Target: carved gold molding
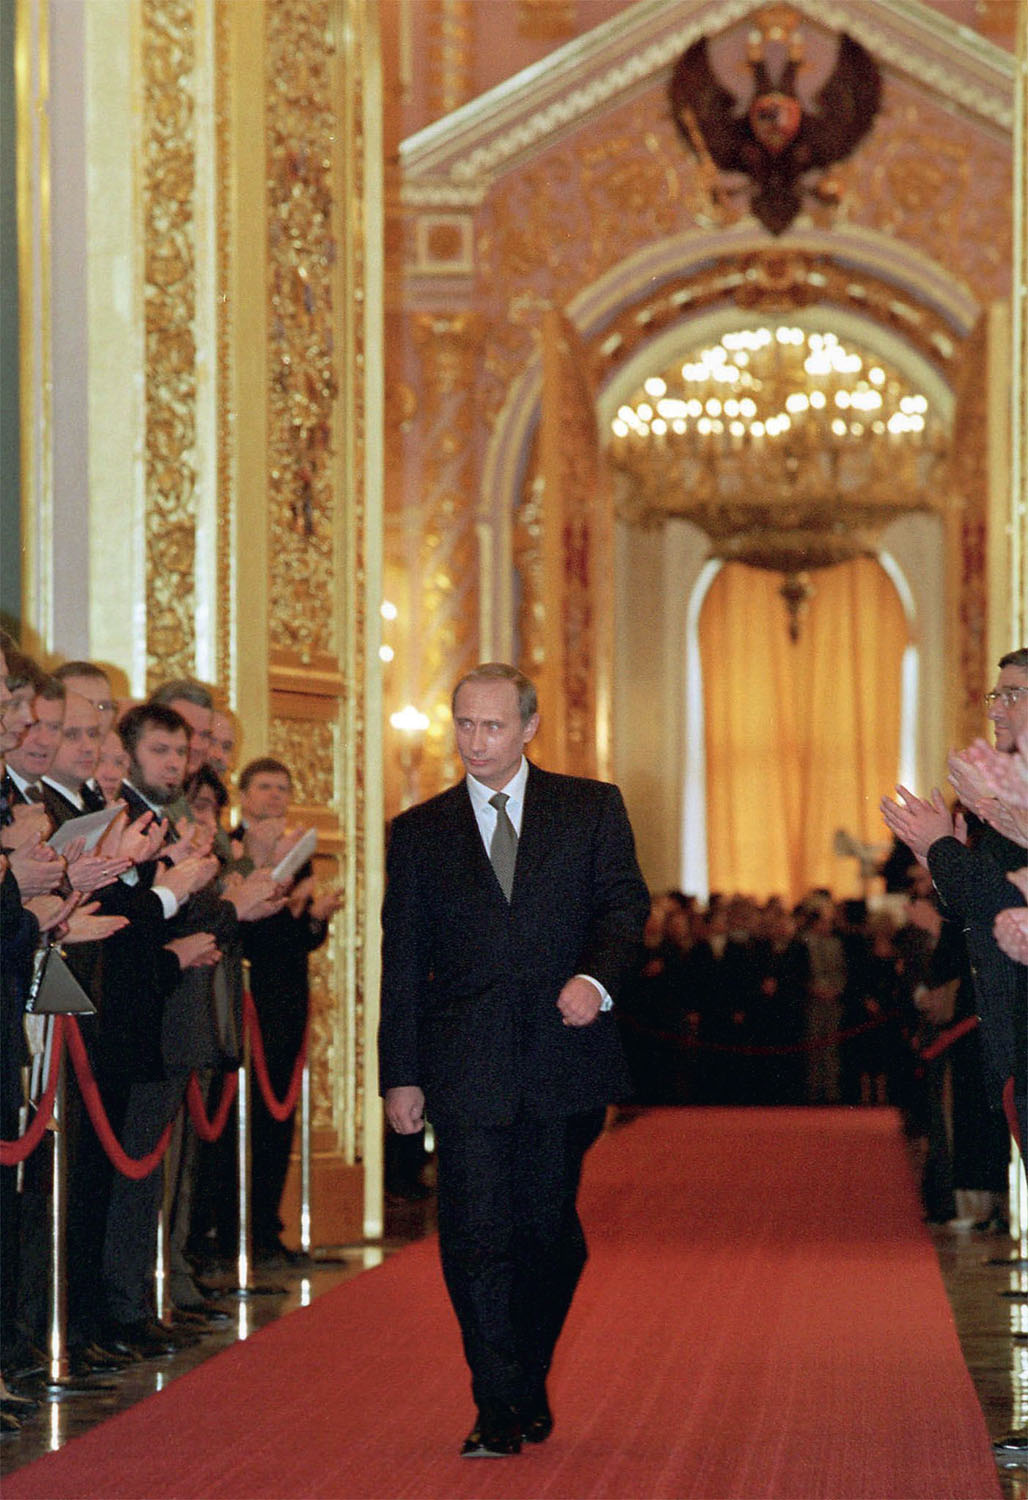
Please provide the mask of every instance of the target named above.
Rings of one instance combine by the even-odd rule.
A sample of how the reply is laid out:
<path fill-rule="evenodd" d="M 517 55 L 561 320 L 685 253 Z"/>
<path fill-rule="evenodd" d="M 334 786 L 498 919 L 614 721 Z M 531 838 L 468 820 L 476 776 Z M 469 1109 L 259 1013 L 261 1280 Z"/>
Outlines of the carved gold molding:
<path fill-rule="evenodd" d="M 616 108 L 620 97 L 637 96 L 654 85 L 662 88 L 674 60 L 694 41 L 752 21 L 754 0 L 710 0 L 706 4 L 668 0 L 663 4 L 634 5 L 575 41 L 573 48 L 557 49 L 532 70 L 489 91 L 461 109 L 456 120 L 438 120 L 401 144 L 405 202 L 450 207 L 484 198 L 499 178 L 547 151 L 555 135 L 588 128 L 604 113 Z M 912 80 L 962 109 L 968 119 L 1010 130 L 1013 112 L 1013 60 L 1010 55 L 934 9 L 911 7 L 906 0 L 876 0 L 875 5 L 854 5 L 848 0 L 800 0 L 795 6 L 806 22 L 835 32 L 848 31 L 897 76 Z"/>
<path fill-rule="evenodd" d="M 306 671 L 316 659 L 338 674 L 337 593 L 340 513 L 334 485 L 340 440 L 338 427 L 337 234 L 340 190 L 332 148 L 337 119 L 333 98 L 332 5 L 326 0 L 299 0 L 288 5 L 272 4 L 265 9 L 265 131 L 267 198 L 267 382 L 270 676 L 273 696 L 268 731 L 268 748 L 291 768 L 297 806 L 339 809 L 341 801 L 341 748 L 338 730 L 342 685 L 306 682 Z M 314 1125 L 344 1140 L 348 1088 L 340 1070 L 341 995 L 339 943 L 335 941 L 312 969 L 311 1008 Z M 276 694 L 273 672 L 276 663 L 291 691 Z"/>
<path fill-rule="evenodd" d="M 374 967 L 366 930 L 369 886 L 379 889 L 368 865 L 380 849 L 377 776 L 367 767 L 379 744 L 369 727 L 367 661 L 374 637 L 368 618 L 366 589 L 380 587 L 377 554 L 372 544 L 367 474 L 378 471 L 368 445 L 368 227 L 381 212 L 381 178 L 370 180 L 366 86 L 374 67 L 373 20 L 362 0 L 293 0 L 265 6 L 265 136 L 267 200 L 269 639 L 270 744 L 295 772 L 298 813 L 319 830 L 322 870 L 342 886 L 344 900 L 329 943 L 312 964 L 312 1059 L 315 1087 L 315 1124 L 323 1146 L 337 1163 L 368 1162 L 365 1226 L 375 1223 L 378 1115 L 367 1120 L 367 979 Z"/>
<path fill-rule="evenodd" d="M 1013 373 L 1011 415 L 1012 451 L 1010 513 L 1011 534 L 1009 579 L 1012 605 L 1009 640 L 1013 649 L 1028 642 L 1028 6 L 1022 5 L 1017 10 L 1017 83 L 1014 179 L 1013 333 Z"/>
<path fill-rule="evenodd" d="M 412 673 L 409 690 L 413 701 L 431 718 L 421 761 L 419 795 L 428 796 L 451 778 L 454 769 L 448 705 L 453 683 L 477 660 L 478 577 L 474 498 L 477 464 L 473 440 L 475 424 L 482 322 L 477 315 L 457 312 L 443 316 L 417 315 L 412 322 L 413 341 L 421 361 L 422 404 L 418 414 L 423 447 L 416 513 L 407 517 L 415 524 L 419 538 L 406 600 Z"/>
<path fill-rule="evenodd" d="M 19 353 L 21 493 L 22 615 L 45 649 L 52 648 L 51 629 L 54 608 L 53 547 L 54 512 L 53 445 L 53 398 L 50 158 L 50 7 L 35 0 L 18 0 L 15 16 L 15 70 L 17 123 L 16 164 L 19 323 L 21 330 Z"/>
<path fill-rule="evenodd" d="M 194 12 L 189 0 L 143 0 L 141 53 L 144 106 L 141 183 L 144 272 L 146 528 L 147 682 L 192 673 L 195 653 L 196 510 L 194 452 L 197 421 L 196 349 L 195 344 L 196 282 L 194 235 L 196 180 L 196 144 L 193 72 L 195 63 Z"/>
<path fill-rule="evenodd" d="M 302 659 L 337 648 L 333 589 L 335 585 L 334 530 L 337 520 L 331 468 L 338 441 L 334 426 L 338 379 L 334 350 L 334 268 L 339 248 L 332 214 L 340 193 L 331 156 L 334 121 L 331 79 L 330 6 L 325 0 L 298 0 L 288 5 L 272 4 L 267 9 L 267 161 L 269 204 L 268 388 L 271 647 L 297 650 Z"/>
<path fill-rule="evenodd" d="M 429 47 L 428 51 L 429 107 L 434 116 L 445 116 L 468 102 L 473 92 L 473 0 L 433 0 L 429 18 Z"/>
<path fill-rule="evenodd" d="M 575 35 L 578 23 L 577 0 L 517 0 L 517 18 L 519 34 L 527 39 L 550 41 L 570 38 Z"/>
<path fill-rule="evenodd" d="M 215 266 L 217 318 L 215 349 L 217 372 L 216 420 L 217 532 L 215 548 L 216 588 L 215 656 L 217 680 L 223 691 L 234 698 L 236 681 L 235 635 L 237 574 L 234 557 L 236 509 L 235 423 L 232 402 L 235 381 L 230 306 L 232 294 L 232 219 L 234 200 L 232 192 L 233 148 L 230 99 L 231 40 L 229 10 L 225 0 L 214 5 L 215 141 L 216 262 Z"/>

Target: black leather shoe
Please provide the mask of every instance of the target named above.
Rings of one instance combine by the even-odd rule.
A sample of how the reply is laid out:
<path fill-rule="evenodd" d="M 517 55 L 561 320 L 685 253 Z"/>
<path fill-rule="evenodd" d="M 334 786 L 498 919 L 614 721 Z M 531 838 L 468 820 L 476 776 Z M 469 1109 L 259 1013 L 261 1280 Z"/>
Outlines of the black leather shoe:
<path fill-rule="evenodd" d="M 172 1328 L 189 1330 L 195 1333 L 199 1333 L 201 1329 L 206 1329 L 207 1321 L 201 1313 L 190 1308 L 181 1308 L 176 1306 L 172 1310 L 171 1318 Z"/>
<path fill-rule="evenodd" d="M 206 1298 L 196 1302 L 189 1302 L 174 1306 L 174 1316 L 177 1320 L 180 1316 L 185 1324 L 197 1324 L 226 1323 L 232 1321 L 232 1313 L 222 1307 L 215 1301 Z"/>
<path fill-rule="evenodd" d="M 267 1267 L 277 1267 L 306 1264 L 310 1258 L 302 1252 L 291 1250 L 279 1240 L 259 1242 L 255 1243 L 253 1256 L 255 1265 Z"/>
<path fill-rule="evenodd" d="M 511 1408 L 480 1408 L 477 1422 L 461 1448 L 461 1458 L 498 1458 L 520 1454 L 522 1438 L 521 1428 L 517 1413 Z"/>
<path fill-rule="evenodd" d="M 94 1373 L 111 1373 L 121 1371 L 132 1361 L 125 1355 L 119 1355 L 113 1351 L 105 1348 L 95 1342 L 73 1348 L 70 1353 L 73 1362 L 77 1359 L 82 1368 Z"/>
<path fill-rule="evenodd" d="M 536 1444 L 543 1443 L 551 1434 L 555 1424 L 545 1391 L 524 1403 L 520 1409 L 522 1433 L 525 1442 Z"/>
<path fill-rule="evenodd" d="M 126 1324 L 110 1324 L 103 1332 L 104 1346 L 111 1349 L 117 1354 L 126 1352 L 142 1359 L 172 1355 L 196 1342 L 191 1336 L 176 1333 L 152 1321 L 140 1321 Z"/>

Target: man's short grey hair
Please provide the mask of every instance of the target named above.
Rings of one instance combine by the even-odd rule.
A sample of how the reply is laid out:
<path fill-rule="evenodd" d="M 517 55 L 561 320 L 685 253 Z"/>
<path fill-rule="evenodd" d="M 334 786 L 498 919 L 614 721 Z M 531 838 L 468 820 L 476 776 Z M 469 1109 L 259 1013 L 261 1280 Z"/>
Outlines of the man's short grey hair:
<path fill-rule="evenodd" d="M 538 712 L 538 698 L 535 686 L 517 667 L 506 663 L 489 662 L 479 664 L 461 678 L 455 686 L 451 701 L 451 709 L 455 714 L 457 694 L 465 684 L 503 681 L 510 682 L 515 688 L 518 700 L 519 715 L 523 726 Z"/>
<path fill-rule="evenodd" d="M 1005 654 L 999 661 L 998 665 L 1000 669 L 1007 667 L 1015 667 L 1028 672 L 1028 647 L 1021 647 Z"/>
<path fill-rule="evenodd" d="M 177 701 L 184 701 L 208 710 L 213 710 L 214 704 L 213 695 L 208 687 L 194 679 L 181 679 L 164 683 L 151 694 L 150 702 L 168 706 Z"/>

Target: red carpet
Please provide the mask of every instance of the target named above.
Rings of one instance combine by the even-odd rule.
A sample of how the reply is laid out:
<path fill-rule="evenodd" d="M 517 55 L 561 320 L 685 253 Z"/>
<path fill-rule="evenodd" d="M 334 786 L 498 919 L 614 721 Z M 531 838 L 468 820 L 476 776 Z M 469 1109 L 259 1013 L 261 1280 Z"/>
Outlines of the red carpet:
<path fill-rule="evenodd" d="M 737 1496 L 831 1500 L 994 1500 L 1001 1495 L 985 1427 L 965 1366 L 908 1169 L 897 1120 L 887 1111 L 656 1111 L 604 1138 L 590 1155 L 582 1206 L 593 1254 L 562 1342 L 550 1389 L 558 1425 L 550 1442 L 515 1459 L 469 1462 L 455 1456 L 472 1416 L 455 1324 L 445 1301 L 434 1243 L 417 1245 L 214 1358 L 156 1396 L 6 1479 L 3 1499 L 88 1500 L 384 1500 L 483 1497 L 561 1500 L 734 1500 Z"/>

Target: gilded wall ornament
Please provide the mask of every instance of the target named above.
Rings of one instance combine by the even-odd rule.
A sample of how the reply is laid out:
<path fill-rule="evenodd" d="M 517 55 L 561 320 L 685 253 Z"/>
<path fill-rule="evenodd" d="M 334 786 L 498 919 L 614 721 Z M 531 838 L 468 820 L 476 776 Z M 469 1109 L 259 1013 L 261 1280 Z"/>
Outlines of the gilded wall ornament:
<path fill-rule="evenodd" d="M 233 540 L 237 498 L 234 489 L 234 424 L 230 393 L 232 389 L 232 342 L 229 327 L 232 140 L 228 111 L 230 85 L 229 66 L 228 5 L 222 0 L 214 8 L 215 131 L 216 235 L 216 269 L 217 325 L 215 334 L 217 370 L 217 537 L 216 545 L 217 615 L 215 626 L 216 677 L 224 692 L 235 681 L 234 638 L 234 597 Z"/>
<path fill-rule="evenodd" d="M 293 770 L 298 805 L 323 832 L 344 888 L 344 905 L 333 925 L 333 936 L 312 965 L 312 1054 L 316 1122 L 332 1130 L 340 1159 L 352 1163 L 360 1158 L 363 1091 L 365 841 L 368 825 L 365 761 L 368 729 L 363 701 L 367 632 L 364 592 L 368 556 L 365 463 L 365 252 L 364 77 L 369 19 L 361 0 L 293 0 L 265 5 L 265 148 L 267 211 L 269 674 L 273 694 L 269 744 Z"/>
<path fill-rule="evenodd" d="M 732 188 L 718 179 L 717 173 L 742 174 L 751 180 L 747 195 L 752 213 L 776 236 L 794 221 L 808 192 L 824 199 L 828 191 L 826 169 L 851 154 L 870 129 L 881 102 L 881 79 L 873 57 L 848 34 L 841 34 L 835 67 L 810 107 L 804 102 L 798 88 L 798 74 L 804 58 L 803 36 L 794 23 L 775 39 L 785 45 L 785 53 L 773 78 L 762 32 L 751 32 L 747 60 L 753 76 L 752 94 L 743 110 L 735 94 L 721 85 L 710 66 L 706 37 L 692 44 L 674 66 L 670 89 L 674 118 L 702 168 L 715 169 L 709 185 L 717 198 Z"/>
<path fill-rule="evenodd" d="M 338 251 L 331 214 L 340 189 L 334 180 L 331 147 L 336 120 L 332 98 L 329 6 L 322 0 L 301 0 L 267 7 L 267 110 L 269 318 L 269 510 L 272 601 L 271 646 L 298 651 L 302 659 L 336 650 L 331 607 L 311 608 L 312 601 L 332 599 L 335 511 L 331 466 L 336 444 L 332 421 L 338 389 L 334 343 L 333 276 Z"/>
<path fill-rule="evenodd" d="M 150 687 L 162 679 L 194 671 L 196 524 L 194 448 L 196 428 L 196 388 L 194 326 L 196 304 L 195 201 L 194 13 L 189 0 L 143 0 L 141 50 L 144 102 L 142 160 L 145 350 L 145 390 L 147 678 Z"/>
<path fill-rule="evenodd" d="M 535 40 L 556 41 L 574 37 L 578 23 L 577 0 L 517 0 L 517 17 L 519 34 L 528 39 Z"/>
<path fill-rule="evenodd" d="M 404 565 L 409 579 L 408 597 L 410 674 L 407 693 L 431 718 L 420 761 L 421 795 L 427 795 L 444 784 L 453 766 L 447 709 L 452 683 L 477 660 L 478 630 L 472 594 L 477 567 L 474 494 L 477 463 L 474 442 L 481 323 L 475 315 L 456 313 L 447 316 L 419 315 L 413 319 L 412 334 L 421 365 L 418 434 L 421 444 L 421 466 L 416 502 L 405 506 L 405 532 L 416 539 Z"/>
<path fill-rule="evenodd" d="M 473 93 L 473 0 L 432 0 L 428 57 L 430 110 L 433 117 L 441 117 L 464 105 Z"/>
<path fill-rule="evenodd" d="M 338 725 L 331 721 L 302 718 L 273 717 L 269 726 L 269 753 L 289 766 L 293 781 L 294 801 L 302 807 L 332 809 L 337 800 L 335 769 L 339 745 Z"/>

